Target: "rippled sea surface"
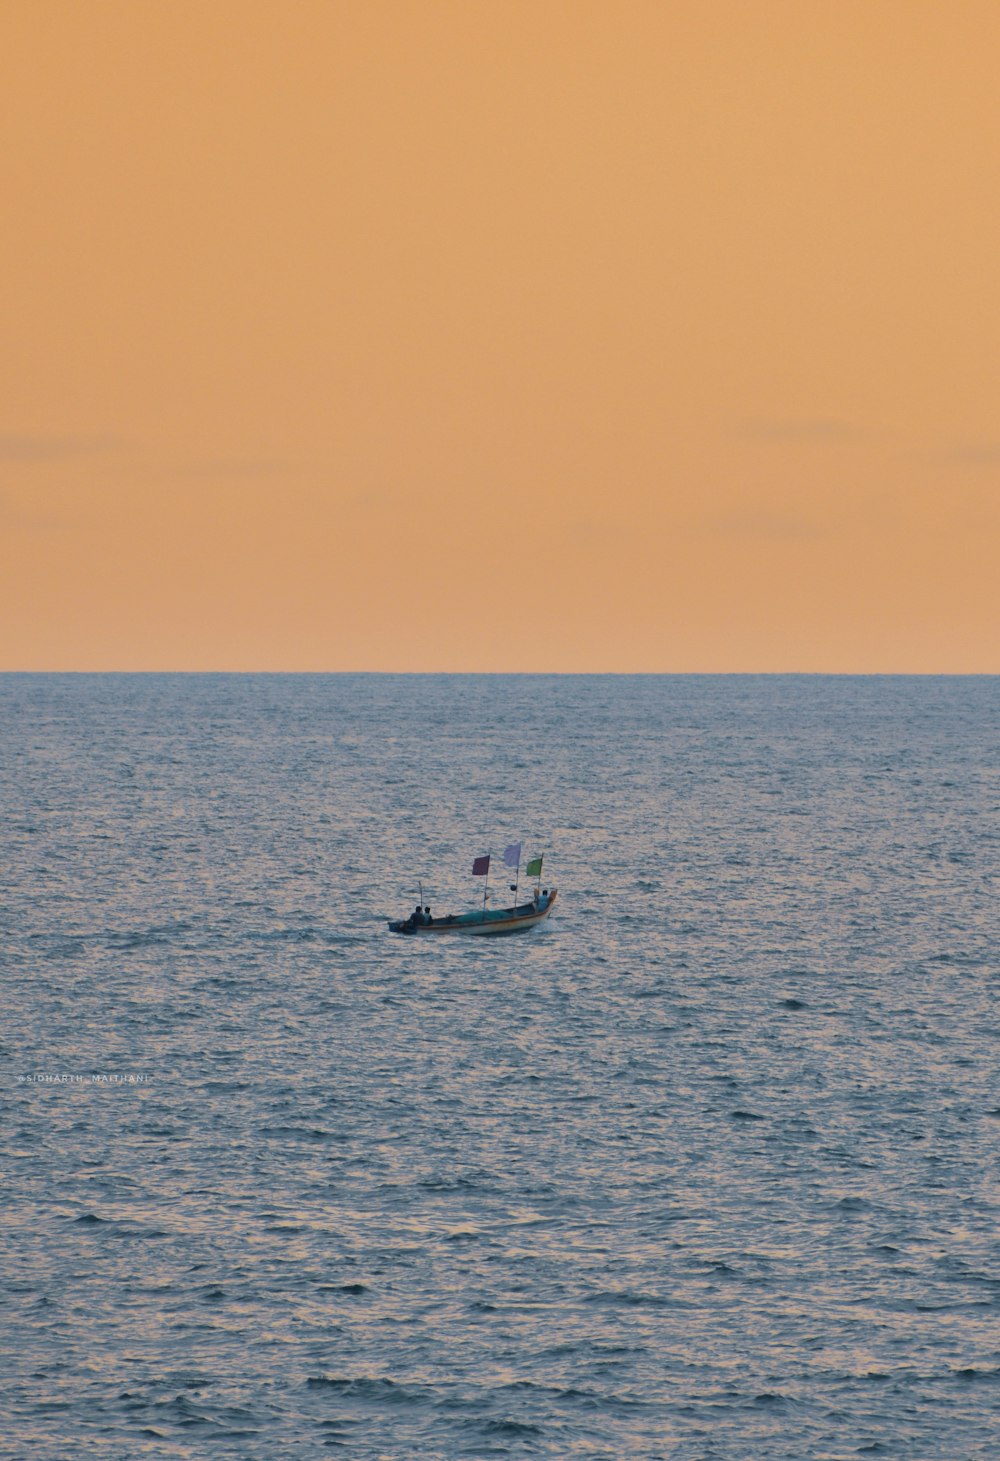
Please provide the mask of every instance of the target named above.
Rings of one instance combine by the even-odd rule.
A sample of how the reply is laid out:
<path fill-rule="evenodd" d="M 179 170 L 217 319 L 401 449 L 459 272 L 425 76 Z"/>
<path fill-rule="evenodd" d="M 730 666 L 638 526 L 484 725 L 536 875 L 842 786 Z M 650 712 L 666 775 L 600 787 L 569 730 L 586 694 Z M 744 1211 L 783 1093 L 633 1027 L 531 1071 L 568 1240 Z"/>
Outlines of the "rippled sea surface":
<path fill-rule="evenodd" d="M 1000 680 L 967 678 L 202 676 L 2 676 L 0 683 L 3 1298 L 0 1455 L 20 1458 L 541 1457 L 785 1458 L 1000 1457 Z M 473 906 L 472 858 L 521 837 L 561 896 L 550 922 L 515 939 L 430 942 L 387 933 L 423 893 L 438 913 Z"/>

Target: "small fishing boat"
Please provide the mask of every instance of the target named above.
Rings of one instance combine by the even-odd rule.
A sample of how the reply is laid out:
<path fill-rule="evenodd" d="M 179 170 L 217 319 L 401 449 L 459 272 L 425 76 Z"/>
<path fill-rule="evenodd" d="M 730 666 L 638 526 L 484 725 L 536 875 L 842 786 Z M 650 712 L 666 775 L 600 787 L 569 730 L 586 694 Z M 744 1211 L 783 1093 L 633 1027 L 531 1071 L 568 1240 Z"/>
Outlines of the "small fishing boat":
<path fill-rule="evenodd" d="M 458 934 L 485 936 L 510 934 L 529 929 L 547 918 L 556 900 L 558 889 L 552 888 L 540 894 L 539 899 L 501 910 L 478 909 L 464 914 L 433 917 L 423 916 L 422 922 L 417 922 L 414 914 L 405 920 L 389 921 L 388 926 L 392 932 L 419 935 Z"/>
<path fill-rule="evenodd" d="M 555 903 L 558 889 L 541 889 L 542 857 L 535 858 L 527 864 L 527 874 L 538 879 L 532 898 L 527 902 L 517 903 L 521 852 L 521 843 L 507 846 L 503 856 L 505 866 L 517 869 L 517 879 L 510 889 L 514 894 L 513 906 L 503 909 L 487 909 L 490 854 L 474 859 L 472 875 L 486 877 L 482 907 L 466 913 L 432 917 L 429 907 L 423 907 L 423 890 L 421 884 L 421 902 L 407 919 L 388 921 L 389 931 L 410 935 L 429 935 L 456 934 L 478 936 L 506 935 L 529 929 L 546 920 Z"/>

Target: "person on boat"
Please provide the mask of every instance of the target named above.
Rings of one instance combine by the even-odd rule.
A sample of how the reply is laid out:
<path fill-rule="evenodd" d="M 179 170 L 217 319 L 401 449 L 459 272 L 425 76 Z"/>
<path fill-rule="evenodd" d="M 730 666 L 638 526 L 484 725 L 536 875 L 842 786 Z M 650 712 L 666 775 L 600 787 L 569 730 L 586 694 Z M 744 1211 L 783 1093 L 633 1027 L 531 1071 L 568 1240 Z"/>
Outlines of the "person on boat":
<path fill-rule="evenodd" d="M 432 921 L 430 905 L 424 907 L 423 914 L 423 923 L 428 926 Z"/>
<path fill-rule="evenodd" d="M 424 920 L 422 909 L 420 904 L 418 904 L 407 920 L 407 927 L 412 929 L 419 925 L 423 924 Z"/>
<path fill-rule="evenodd" d="M 549 900 L 549 896 L 548 889 L 543 889 L 540 893 L 536 895 L 534 902 L 536 910 L 540 912 L 545 910 L 548 906 Z"/>

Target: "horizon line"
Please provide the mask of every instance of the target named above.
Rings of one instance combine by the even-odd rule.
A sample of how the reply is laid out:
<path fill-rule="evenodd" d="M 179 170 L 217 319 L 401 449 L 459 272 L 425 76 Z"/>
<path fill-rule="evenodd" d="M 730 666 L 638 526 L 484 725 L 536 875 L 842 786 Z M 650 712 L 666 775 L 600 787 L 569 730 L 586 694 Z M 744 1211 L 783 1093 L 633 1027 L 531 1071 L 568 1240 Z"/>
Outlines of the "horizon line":
<path fill-rule="evenodd" d="M 0 669 L 0 677 L 27 676 L 107 676 L 132 677 L 162 675 L 177 676 L 287 677 L 382 676 L 405 677 L 489 677 L 666 678 L 732 678 L 745 677 L 766 678 L 1000 678 L 1000 670 L 931 670 L 889 669 L 869 670 L 851 669 L 825 670 L 780 669 L 676 670 L 622 670 L 600 669 L 587 670 L 461 669 L 246 669 L 222 668 L 202 669 L 162 668 L 36 668 Z"/>

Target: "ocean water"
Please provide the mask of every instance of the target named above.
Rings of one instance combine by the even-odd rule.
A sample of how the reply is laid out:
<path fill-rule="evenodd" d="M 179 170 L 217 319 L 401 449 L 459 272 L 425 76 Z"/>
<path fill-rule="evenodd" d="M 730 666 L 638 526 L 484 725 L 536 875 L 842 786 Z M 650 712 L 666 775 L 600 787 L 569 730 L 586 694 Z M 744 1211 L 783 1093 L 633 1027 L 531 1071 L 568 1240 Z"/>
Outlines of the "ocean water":
<path fill-rule="evenodd" d="M 0 683 L 2 1066 L 0 1456 L 22 1458 L 312 1458 L 663 1457 L 689 1461 L 877 1457 L 955 1461 L 1000 1455 L 1000 682 L 990 678 L 194 676 L 2 676 Z M 561 896 L 549 923 L 516 939 L 433 942 L 393 937 L 385 926 L 423 895 L 439 913 L 473 906 L 472 858 L 521 837 Z"/>

